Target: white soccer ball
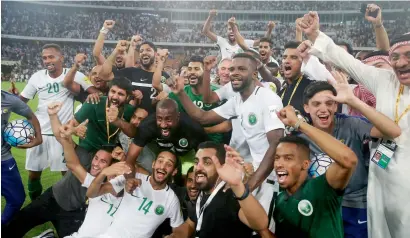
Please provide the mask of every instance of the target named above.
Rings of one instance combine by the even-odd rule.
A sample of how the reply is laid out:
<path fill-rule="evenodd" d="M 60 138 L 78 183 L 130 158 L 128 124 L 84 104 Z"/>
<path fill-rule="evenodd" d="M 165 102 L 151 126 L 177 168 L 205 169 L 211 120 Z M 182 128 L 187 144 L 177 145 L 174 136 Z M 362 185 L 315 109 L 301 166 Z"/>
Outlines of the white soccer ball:
<path fill-rule="evenodd" d="M 8 124 L 7 124 L 3 132 L 3 136 L 4 140 L 12 146 L 17 146 L 26 144 L 31 142 L 30 136 L 31 137 L 33 137 L 35 133 L 32 124 L 26 120 L 20 119 L 9 122 Z"/>
<path fill-rule="evenodd" d="M 324 174 L 330 165 L 334 162 L 330 157 L 325 154 L 320 154 L 315 157 L 315 158 L 311 160 L 311 164 L 309 170 L 308 169 L 309 175 L 309 176 L 313 177 L 317 177 Z"/>

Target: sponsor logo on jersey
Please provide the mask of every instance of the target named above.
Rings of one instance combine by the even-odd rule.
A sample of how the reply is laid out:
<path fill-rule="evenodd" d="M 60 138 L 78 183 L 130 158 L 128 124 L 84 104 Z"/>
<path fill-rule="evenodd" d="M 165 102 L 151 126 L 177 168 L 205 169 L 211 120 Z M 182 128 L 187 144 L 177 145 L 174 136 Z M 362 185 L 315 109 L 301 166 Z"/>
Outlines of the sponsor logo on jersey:
<path fill-rule="evenodd" d="M 254 113 L 250 113 L 248 116 L 248 121 L 250 125 L 255 125 L 257 122 L 257 118 L 255 114 Z"/>
<path fill-rule="evenodd" d="M 164 206 L 160 205 L 158 205 L 155 210 L 155 214 L 160 215 L 162 215 L 163 214 L 165 209 Z"/>
<path fill-rule="evenodd" d="M 310 216 L 313 212 L 313 207 L 310 201 L 306 200 L 301 200 L 298 204 L 298 210 L 302 215 L 306 216 Z"/>
<path fill-rule="evenodd" d="M 179 145 L 184 148 L 186 148 L 188 146 L 188 142 L 186 138 L 183 138 L 179 140 Z"/>

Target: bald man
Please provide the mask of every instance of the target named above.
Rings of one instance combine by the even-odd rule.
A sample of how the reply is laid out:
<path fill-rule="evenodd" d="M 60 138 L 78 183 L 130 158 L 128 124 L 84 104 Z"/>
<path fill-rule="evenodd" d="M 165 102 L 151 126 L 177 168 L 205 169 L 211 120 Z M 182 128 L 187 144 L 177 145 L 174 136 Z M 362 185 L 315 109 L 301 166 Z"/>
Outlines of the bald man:
<path fill-rule="evenodd" d="M 200 143 L 209 140 L 202 126 L 197 122 L 192 120 L 187 114 L 179 112 L 177 103 L 171 99 L 164 99 L 157 103 L 156 108 L 156 112 L 150 115 L 142 121 L 137 129 L 137 135 L 134 139 L 129 148 L 127 156 L 127 162 L 132 168 L 136 162 L 147 171 L 152 172 L 152 163 L 161 150 L 174 150 L 181 161 L 182 165 L 182 174 L 186 174 L 189 167 L 193 165 L 194 154 L 196 149 Z"/>

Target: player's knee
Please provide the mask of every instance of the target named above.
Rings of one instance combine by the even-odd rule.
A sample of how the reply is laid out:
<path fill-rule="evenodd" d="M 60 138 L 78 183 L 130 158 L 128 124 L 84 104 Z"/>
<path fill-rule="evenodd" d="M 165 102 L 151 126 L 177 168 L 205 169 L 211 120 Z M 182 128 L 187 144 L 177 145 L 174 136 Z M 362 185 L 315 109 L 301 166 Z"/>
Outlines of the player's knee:
<path fill-rule="evenodd" d="M 41 171 L 29 171 L 29 175 L 28 177 L 29 181 L 39 180 L 41 177 Z"/>

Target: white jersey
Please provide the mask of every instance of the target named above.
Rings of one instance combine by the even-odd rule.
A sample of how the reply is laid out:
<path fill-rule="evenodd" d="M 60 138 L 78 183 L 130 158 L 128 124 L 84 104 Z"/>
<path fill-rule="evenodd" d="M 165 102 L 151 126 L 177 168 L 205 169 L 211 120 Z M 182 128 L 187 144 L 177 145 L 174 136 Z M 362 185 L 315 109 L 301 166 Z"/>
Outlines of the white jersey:
<path fill-rule="evenodd" d="M 106 232 L 99 237 L 124 238 L 147 238 L 151 237 L 157 228 L 166 218 L 170 218 L 171 227 L 175 228 L 179 226 L 184 222 L 181 213 L 179 200 L 172 189 L 167 185 L 163 190 L 154 190 L 150 182 L 149 176 L 137 173 L 135 177 L 141 180 L 141 186 L 134 190 L 132 194 L 124 192 L 124 196 L 118 209 L 116 212 L 113 222 Z M 126 181 L 124 176 L 120 176 L 110 181 L 110 182 L 117 193 L 123 189 Z"/>
<path fill-rule="evenodd" d="M 35 113 L 39 121 L 43 135 L 52 135 L 50 120 L 47 111 L 48 105 L 53 102 L 63 102 L 62 109 L 58 112 L 58 116 L 62 124 L 66 123 L 73 117 L 74 103 L 74 96 L 68 89 L 63 86 L 63 81 L 66 74 L 69 70 L 65 68 L 60 76 L 56 78 L 51 78 L 49 75 L 47 70 L 40 70 L 32 75 L 24 89 L 21 93 L 21 96 L 28 99 L 33 99 L 37 93 L 39 100 L 37 109 Z M 84 90 L 88 89 L 92 85 L 85 82 L 85 75 L 78 71 L 75 76 L 75 82 L 79 83 Z"/>
<path fill-rule="evenodd" d="M 241 48 L 238 44 L 232 45 L 230 44 L 228 40 L 222 37 L 218 36 L 217 37 L 217 43 L 215 43 L 219 46 L 221 55 L 221 59 L 223 59 L 227 58 L 231 59 L 233 55 L 238 53 L 243 52 Z M 254 40 L 245 40 L 245 44 L 250 48 L 252 48 L 254 44 Z"/>
<path fill-rule="evenodd" d="M 69 237 L 73 238 L 80 238 L 95 237 L 105 232 L 111 224 L 122 198 L 118 198 L 109 193 L 98 197 L 88 199 L 89 203 L 86 215 L 84 220 L 78 232 L 74 233 Z"/>
<path fill-rule="evenodd" d="M 217 114 L 226 119 L 238 117 L 240 124 L 241 130 L 250 149 L 251 155 L 253 159 L 252 163 L 256 171 L 259 166 L 265 154 L 269 147 L 269 143 L 267 137 L 267 133 L 276 129 L 284 129 L 284 125 L 276 115 L 277 111 L 283 108 L 282 102 L 278 95 L 268 89 L 257 86 L 249 98 L 243 102 L 239 93 L 238 93 L 224 104 L 217 108 L 213 109 Z"/>

